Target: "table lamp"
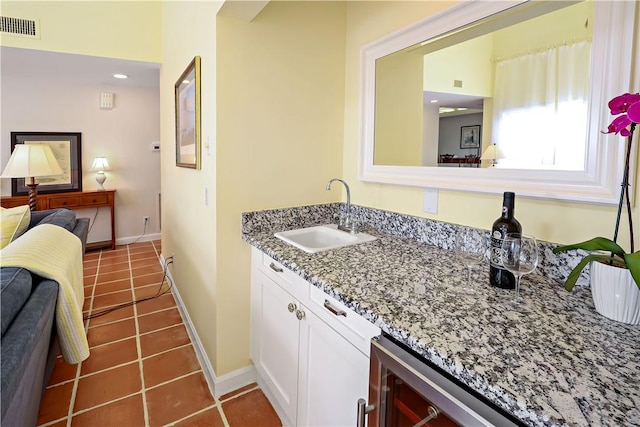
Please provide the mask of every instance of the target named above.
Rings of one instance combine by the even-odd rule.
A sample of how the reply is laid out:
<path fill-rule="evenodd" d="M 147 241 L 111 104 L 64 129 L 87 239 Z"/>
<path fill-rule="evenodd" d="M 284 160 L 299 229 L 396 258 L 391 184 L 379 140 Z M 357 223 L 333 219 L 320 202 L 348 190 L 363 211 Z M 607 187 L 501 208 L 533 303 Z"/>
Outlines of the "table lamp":
<path fill-rule="evenodd" d="M 497 163 L 497 159 L 503 158 L 502 152 L 499 149 L 497 145 L 494 143 L 487 147 L 480 158 L 482 160 L 489 160 L 491 167 L 495 167 Z"/>
<path fill-rule="evenodd" d="M 109 163 L 105 157 L 96 157 L 94 160 L 90 170 L 93 171 L 97 171 L 96 176 L 96 180 L 99 185 L 97 191 L 104 191 L 105 189 L 103 185 L 106 179 L 105 171 L 111 170 Z"/>
<path fill-rule="evenodd" d="M 10 158 L 1 175 L 2 178 L 25 178 L 25 185 L 29 187 L 29 202 L 30 210 L 34 211 L 37 210 L 37 184 L 34 178 L 39 177 L 57 175 L 62 175 L 64 172 L 58 163 L 48 144 L 35 144 L 16 144 Z"/>

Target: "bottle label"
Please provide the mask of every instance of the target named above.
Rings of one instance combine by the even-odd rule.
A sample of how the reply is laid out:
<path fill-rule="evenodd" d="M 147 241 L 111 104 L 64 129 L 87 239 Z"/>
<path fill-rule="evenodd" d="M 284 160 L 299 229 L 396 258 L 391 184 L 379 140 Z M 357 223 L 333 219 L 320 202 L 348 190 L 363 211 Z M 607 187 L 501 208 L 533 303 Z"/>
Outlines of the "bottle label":
<path fill-rule="evenodd" d="M 502 261 L 502 243 L 504 239 L 503 233 L 499 230 L 494 230 L 491 237 L 491 246 L 489 256 L 490 265 L 495 268 L 504 269 Z"/>

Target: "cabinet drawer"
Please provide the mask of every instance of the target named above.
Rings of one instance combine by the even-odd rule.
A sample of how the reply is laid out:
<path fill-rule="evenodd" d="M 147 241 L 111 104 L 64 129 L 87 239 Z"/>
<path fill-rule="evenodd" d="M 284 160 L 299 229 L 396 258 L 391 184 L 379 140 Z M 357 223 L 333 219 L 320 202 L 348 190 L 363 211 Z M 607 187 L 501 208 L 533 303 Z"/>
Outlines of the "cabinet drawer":
<path fill-rule="evenodd" d="M 23 205 L 27 205 L 29 204 L 29 200 L 27 196 L 15 196 L 17 197 L 3 198 L 1 199 L 1 203 L 0 203 L 3 208 L 11 208 Z"/>
<path fill-rule="evenodd" d="M 258 265 L 258 268 L 287 291 L 295 298 L 304 304 L 308 298 L 308 290 L 310 286 L 308 282 L 266 254 L 262 253 L 261 261 Z"/>
<path fill-rule="evenodd" d="M 80 203 L 80 196 L 63 196 L 61 197 L 49 197 L 49 208 L 51 209 L 78 206 Z"/>
<path fill-rule="evenodd" d="M 83 206 L 96 205 L 108 204 L 108 194 L 91 194 L 89 195 L 84 195 L 80 196 L 80 202 Z"/>
<path fill-rule="evenodd" d="M 320 289 L 310 284 L 310 299 L 308 303 L 308 308 L 365 355 L 369 357 L 370 349 L 370 342 L 371 338 L 380 334 L 381 330 L 376 326 L 352 310 L 328 295 Z"/>

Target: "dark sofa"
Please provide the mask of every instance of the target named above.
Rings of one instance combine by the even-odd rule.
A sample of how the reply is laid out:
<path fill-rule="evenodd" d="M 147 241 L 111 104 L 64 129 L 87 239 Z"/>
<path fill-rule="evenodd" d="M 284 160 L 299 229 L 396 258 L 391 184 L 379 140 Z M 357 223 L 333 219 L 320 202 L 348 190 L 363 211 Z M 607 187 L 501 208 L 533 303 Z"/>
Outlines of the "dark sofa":
<path fill-rule="evenodd" d="M 4 427 L 18 427 L 35 426 L 41 399 L 52 372 L 59 349 L 55 328 L 54 315 L 58 293 L 58 283 L 38 276 L 25 269 L 16 267 L 1 267 L 0 272 L 0 283 L 1 321 L 2 333 L 0 346 L 1 380 L 1 417 L 0 424 Z M 43 223 L 49 223 L 59 225 L 74 233 L 82 242 L 83 254 L 85 249 L 90 219 L 76 217 L 74 211 L 61 210 L 32 211 L 29 229 Z"/>

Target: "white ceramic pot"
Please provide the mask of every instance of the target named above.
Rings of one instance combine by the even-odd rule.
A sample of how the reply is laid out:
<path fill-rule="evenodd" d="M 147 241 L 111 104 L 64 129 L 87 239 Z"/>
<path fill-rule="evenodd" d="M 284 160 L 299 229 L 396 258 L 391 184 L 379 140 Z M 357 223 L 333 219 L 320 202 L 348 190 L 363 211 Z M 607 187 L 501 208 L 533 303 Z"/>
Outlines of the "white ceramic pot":
<path fill-rule="evenodd" d="M 640 290 L 634 281 L 628 269 L 621 268 L 598 262 L 590 262 L 590 284 L 593 298 L 596 310 L 605 317 L 621 322 L 636 325 L 640 324 Z"/>

